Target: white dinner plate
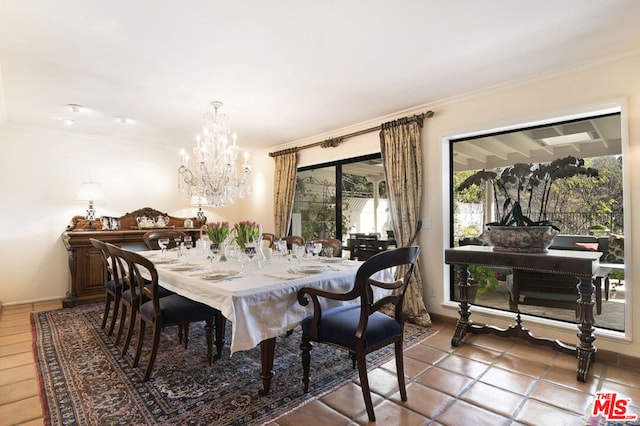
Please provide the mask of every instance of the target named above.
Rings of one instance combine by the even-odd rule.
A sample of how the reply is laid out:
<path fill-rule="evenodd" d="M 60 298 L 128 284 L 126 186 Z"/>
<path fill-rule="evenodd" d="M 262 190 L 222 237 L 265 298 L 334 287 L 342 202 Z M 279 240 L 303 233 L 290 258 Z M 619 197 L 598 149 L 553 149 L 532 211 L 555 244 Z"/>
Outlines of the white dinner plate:
<path fill-rule="evenodd" d="M 201 278 L 208 280 L 224 280 L 231 279 L 239 277 L 239 271 L 229 270 L 220 270 L 222 271 L 209 272 L 201 275 Z"/>
<path fill-rule="evenodd" d="M 345 259 L 338 257 L 321 257 L 320 260 L 323 263 L 333 264 L 342 263 L 346 260 Z"/>
<path fill-rule="evenodd" d="M 175 271 L 192 271 L 200 268 L 202 267 L 196 264 L 185 264 L 183 265 L 179 265 L 171 267 L 168 269 Z"/>
<path fill-rule="evenodd" d="M 166 264 L 175 263 L 179 260 L 175 258 L 160 258 L 158 259 L 151 259 L 153 263 L 158 264 Z"/>
<path fill-rule="evenodd" d="M 330 269 L 325 266 L 302 266 L 291 272 L 295 273 L 312 274 L 317 274 L 325 272 Z"/>

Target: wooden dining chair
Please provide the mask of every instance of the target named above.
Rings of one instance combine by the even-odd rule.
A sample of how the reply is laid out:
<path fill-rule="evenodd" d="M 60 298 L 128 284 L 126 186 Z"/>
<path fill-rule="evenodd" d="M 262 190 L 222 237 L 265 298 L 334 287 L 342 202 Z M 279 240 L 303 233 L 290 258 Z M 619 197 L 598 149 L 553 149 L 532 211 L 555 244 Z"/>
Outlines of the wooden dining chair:
<path fill-rule="evenodd" d="M 275 236 L 275 234 L 271 233 L 262 233 L 262 237 L 263 245 L 266 245 L 267 248 L 273 248 L 273 243 Z"/>
<path fill-rule="evenodd" d="M 175 237 L 180 237 L 182 241 L 187 234 L 181 231 L 169 229 L 160 229 L 146 232 L 143 236 L 143 241 L 146 246 L 149 250 L 160 250 L 157 240 L 161 238 L 169 238 L 169 243 L 167 249 L 176 247 Z"/>
<path fill-rule="evenodd" d="M 112 257 L 114 278 L 122 282 L 122 291 L 120 299 L 120 306 L 121 316 L 115 342 L 116 346 L 120 343 L 124 330 L 125 322 L 128 321 L 127 330 L 124 343 L 122 350 L 123 357 L 128 350 L 135 325 L 137 315 L 141 302 L 141 298 L 146 297 L 141 295 L 140 290 L 135 277 L 131 276 L 129 265 L 125 257 L 125 250 L 110 243 L 106 243 L 108 250 Z M 159 291 L 160 297 L 168 296 L 174 293 L 161 287 Z M 150 281 L 143 278 L 142 285 L 149 285 Z"/>
<path fill-rule="evenodd" d="M 288 248 L 290 249 L 292 248 L 292 244 L 295 244 L 299 246 L 303 246 L 304 244 L 304 240 L 302 237 L 298 236 L 286 236 L 281 238 L 281 239 L 286 241 L 287 243 Z"/>
<path fill-rule="evenodd" d="M 326 343 L 345 349 L 356 360 L 364 399 L 369 420 L 374 423 L 375 418 L 368 380 L 366 361 L 367 354 L 391 344 L 395 345 L 396 370 L 401 399 L 406 402 L 407 398 L 404 374 L 403 353 L 404 316 L 402 312 L 405 293 L 421 248 L 413 245 L 376 254 L 363 263 L 357 270 L 354 287 L 346 293 L 333 293 L 313 287 L 304 287 L 297 292 L 298 302 L 304 306 L 308 305 L 310 297 L 313 304 L 313 315 L 302 320 L 302 357 L 304 393 L 308 392 L 309 380 L 311 342 Z M 371 277 L 378 272 L 393 267 L 397 267 L 396 277 L 399 273 L 403 277 L 393 282 L 381 282 Z M 324 298 L 344 302 L 359 299 L 358 303 L 344 305 L 322 310 L 320 298 Z M 390 291 L 388 295 L 373 301 L 373 286 Z M 394 306 L 394 318 L 383 313 L 379 309 L 390 303 Z"/>
<path fill-rule="evenodd" d="M 314 238 L 313 241 L 315 243 L 322 243 L 323 249 L 328 248 L 333 248 L 333 257 L 342 257 L 342 244 L 340 240 L 332 238 Z"/>
<path fill-rule="evenodd" d="M 159 348 L 162 330 L 166 327 L 174 325 L 188 327 L 193 322 L 206 322 L 205 326 L 207 345 L 207 361 L 210 366 L 213 358 L 213 333 L 214 325 L 220 324 L 221 313 L 216 309 L 177 294 L 161 297 L 157 270 L 152 262 L 139 254 L 125 249 L 123 254 L 129 266 L 130 274 L 137 283 L 143 283 L 144 276 L 143 271 L 151 278 L 149 285 L 139 284 L 140 294 L 144 296 L 147 301 L 140 304 L 138 319 L 139 325 L 138 340 L 133 363 L 133 367 L 137 367 L 140 359 L 147 324 L 151 326 L 153 333 L 151 351 L 146 369 L 144 374 L 143 381 L 147 381 L 150 377 Z M 217 350 L 216 359 L 220 358 L 222 350 L 222 341 L 216 340 Z M 188 337 L 185 342 L 185 349 L 188 342 Z"/>
<path fill-rule="evenodd" d="M 122 281 L 114 276 L 113 267 L 114 261 L 107 247 L 106 243 L 96 239 L 90 238 L 89 240 L 94 247 L 99 251 L 103 264 L 103 270 L 106 278 L 105 291 L 105 307 L 103 315 L 103 319 L 101 325 L 101 329 L 105 328 L 107 323 L 109 314 L 111 311 L 111 303 L 113 303 L 113 311 L 111 315 L 111 320 L 107 335 L 111 337 L 118 317 L 122 290 Z"/>

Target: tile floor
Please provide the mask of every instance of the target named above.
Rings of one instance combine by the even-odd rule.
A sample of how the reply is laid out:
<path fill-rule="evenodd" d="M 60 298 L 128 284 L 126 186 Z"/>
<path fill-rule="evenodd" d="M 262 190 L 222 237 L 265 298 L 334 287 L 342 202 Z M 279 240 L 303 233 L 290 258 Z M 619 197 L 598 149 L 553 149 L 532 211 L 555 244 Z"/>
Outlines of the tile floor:
<path fill-rule="evenodd" d="M 378 424 L 383 425 L 538 425 L 581 425 L 589 423 L 589 416 L 596 391 L 610 391 L 631 399 L 631 413 L 640 414 L 640 370 L 624 369 L 599 361 L 594 364 L 586 383 L 576 381 L 576 361 L 574 357 L 513 339 L 482 335 L 468 336 L 465 344 L 457 348 L 449 346 L 453 330 L 452 325 L 436 324 L 437 334 L 405 352 L 405 372 L 407 376 L 408 402 L 400 402 L 392 360 L 369 374 Z M 60 302 L 43 303 L 4 307 L 0 316 L 0 425 L 41 425 L 43 420 L 33 359 L 29 312 L 59 308 Z M 338 425 L 367 424 L 367 418 L 358 383 L 349 383 L 335 391 L 277 420 L 272 426 L 305 425 Z"/>

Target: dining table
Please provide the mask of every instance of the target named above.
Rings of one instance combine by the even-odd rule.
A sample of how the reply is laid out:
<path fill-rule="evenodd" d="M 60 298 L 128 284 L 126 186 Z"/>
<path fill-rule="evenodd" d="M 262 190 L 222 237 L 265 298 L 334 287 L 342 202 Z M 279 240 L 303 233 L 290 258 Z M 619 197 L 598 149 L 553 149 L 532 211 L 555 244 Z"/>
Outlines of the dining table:
<path fill-rule="evenodd" d="M 162 287 L 195 301 L 200 302 L 219 310 L 231 324 L 230 354 L 254 348 L 259 345 L 261 353 L 261 377 L 263 386 L 259 393 L 265 395 L 269 394 L 273 371 L 276 338 L 285 334 L 299 325 L 304 318 L 312 314 L 312 304 L 301 306 L 297 300 L 297 293 L 302 287 L 310 286 L 333 292 L 346 292 L 353 287 L 357 270 L 362 262 L 339 258 L 318 257 L 314 258 L 296 258 L 286 255 L 251 260 L 243 254 L 220 262 L 220 256 L 213 256 L 205 249 L 195 248 L 188 251 L 188 256 L 178 256 L 179 250 L 172 250 L 165 253 L 158 251 L 145 251 L 140 253 L 153 262 L 158 274 L 159 283 Z M 325 308 L 358 301 L 343 302 L 324 299 L 322 302 Z M 391 275 L 392 270 L 385 273 Z"/>

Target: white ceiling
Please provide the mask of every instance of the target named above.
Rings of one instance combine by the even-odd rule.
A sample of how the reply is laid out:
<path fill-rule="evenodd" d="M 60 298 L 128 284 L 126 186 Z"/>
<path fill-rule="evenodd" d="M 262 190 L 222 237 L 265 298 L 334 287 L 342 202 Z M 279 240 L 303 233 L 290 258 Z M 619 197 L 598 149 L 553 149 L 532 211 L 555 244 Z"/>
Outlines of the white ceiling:
<path fill-rule="evenodd" d="M 501 84 L 582 67 L 640 52 L 640 0 L 435 1 L 431 0 L 247 0 L 240 1 L 114 0 L 0 0 L 0 120 L 4 126 L 63 128 L 63 117 L 76 120 L 70 131 L 146 141 L 177 147 L 189 144 L 201 125 L 200 117 L 214 99 L 223 101 L 242 146 L 265 148 L 311 137 L 398 112 Z M 69 103 L 87 107 L 76 114 L 67 109 Z M 115 118 L 123 115 L 132 121 L 123 126 Z"/>

